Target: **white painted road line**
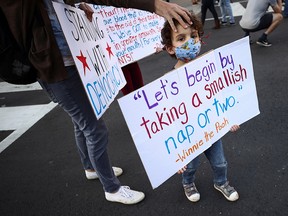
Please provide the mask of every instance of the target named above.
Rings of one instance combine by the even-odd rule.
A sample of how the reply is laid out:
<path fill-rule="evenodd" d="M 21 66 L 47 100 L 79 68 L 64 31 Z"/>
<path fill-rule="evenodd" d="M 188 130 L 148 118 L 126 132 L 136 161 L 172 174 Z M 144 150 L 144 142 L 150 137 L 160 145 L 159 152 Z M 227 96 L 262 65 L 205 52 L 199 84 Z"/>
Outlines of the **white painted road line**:
<path fill-rule="evenodd" d="M 0 107 L 0 131 L 14 131 L 10 135 L 0 142 L 0 153 L 3 151 L 22 135 L 38 121 L 54 108 L 57 104 L 50 102 L 49 104 L 39 105 L 22 106 L 12 107 Z M 0 82 L 0 93 L 4 93 L 19 92 L 27 91 L 42 90 L 42 88 L 38 82 L 32 84 L 26 85 L 15 85 L 4 82 Z"/>
<path fill-rule="evenodd" d="M 42 90 L 42 88 L 38 82 L 32 83 L 34 84 L 22 85 L 15 85 L 4 82 L 0 82 L 0 93 L 17 92 L 24 91 L 41 90 Z"/>
<path fill-rule="evenodd" d="M 8 107 L 0 108 L 0 131 L 5 131 L 14 130 L 12 133 L 1 142 L 0 143 L 0 153 L 3 151 L 22 135 L 31 127 L 53 109 L 57 104 L 52 102 L 48 103 L 50 104 L 40 105 L 25 106 L 13 107 Z"/>

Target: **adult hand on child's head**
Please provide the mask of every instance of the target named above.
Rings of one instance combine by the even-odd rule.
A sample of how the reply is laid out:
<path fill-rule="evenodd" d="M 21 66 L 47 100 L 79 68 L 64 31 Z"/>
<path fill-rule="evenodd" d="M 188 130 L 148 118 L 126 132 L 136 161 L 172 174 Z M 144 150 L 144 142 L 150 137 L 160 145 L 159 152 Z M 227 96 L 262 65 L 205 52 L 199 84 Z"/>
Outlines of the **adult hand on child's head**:
<path fill-rule="evenodd" d="M 231 132 L 236 132 L 239 128 L 240 130 L 240 126 L 238 125 L 233 125 L 230 129 Z"/>
<path fill-rule="evenodd" d="M 177 20 L 183 28 L 187 28 L 188 27 L 187 23 L 190 24 L 192 24 L 191 20 L 189 15 L 190 13 L 187 9 L 176 4 L 167 2 L 162 0 L 155 0 L 155 13 L 165 18 L 169 23 L 173 31 L 177 32 L 177 30 L 173 21 L 173 18 Z"/>

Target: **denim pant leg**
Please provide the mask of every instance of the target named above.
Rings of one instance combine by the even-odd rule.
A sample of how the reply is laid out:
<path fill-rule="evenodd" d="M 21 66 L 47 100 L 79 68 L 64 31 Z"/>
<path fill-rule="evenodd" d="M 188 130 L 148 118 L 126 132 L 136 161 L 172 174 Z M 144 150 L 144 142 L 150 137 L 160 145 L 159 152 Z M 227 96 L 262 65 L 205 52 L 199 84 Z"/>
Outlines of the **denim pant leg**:
<path fill-rule="evenodd" d="M 228 165 L 224 155 L 224 152 L 221 139 L 217 141 L 214 144 L 204 152 L 205 155 L 209 161 L 214 175 L 214 184 L 221 185 L 225 184 L 227 180 L 227 167 Z"/>
<path fill-rule="evenodd" d="M 103 119 L 97 120 L 88 99 L 75 66 L 70 67 L 66 67 L 69 77 L 65 80 L 55 83 L 50 84 L 39 81 L 39 82 L 46 91 L 53 101 L 58 103 L 71 118 L 74 125 L 76 141 L 76 143 L 80 153 L 81 151 L 80 157 L 83 157 L 82 152 L 85 156 L 85 158 L 81 158 L 81 161 L 85 161 L 89 158 L 93 166 L 94 170 L 96 170 L 100 180 L 106 192 L 113 192 L 118 190 L 120 186 L 120 182 L 115 176 L 110 163 L 107 151 L 108 137 L 108 131 L 104 122 Z M 83 164 L 84 168 L 85 164 Z"/>
<path fill-rule="evenodd" d="M 74 130 L 76 143 L 78 148 L 78 152 L 80 156 L 80 157 L 84 170 L 94 170 L 94 168 L 90 160 L 88 151 L 86 143 L 86 139 L 83 132 L 82 132 L 77 124 L 73 122 L 74 126 Z"/>
<path fill-rule="evenodd" d="M 221 4 L 222 5 L 223 3 L 224 12 L 223 16 L 224 16 L 228 15 L 230 20 L 230 23 L 235 23 L 235 19 L 234 18 L 232 9 L 231 5 L 230 0 L 220 0 L 222 1 Z M 222 18 L 223 20 L 223 17 Z M 226 21 L 226 18 L 225 19 Z"/>
<path fill-rule="evenodd" d="M 182 182 L 183 186 L 185 184 L 190 184 L 194 182 L 195 180 L 195 174 L 200 164 L 200 156 L 198 156 L 195 158 L 187 164 L 187 167 L 184 173 L 182 173 Z"/>
<path fill-rule="evenodd" d="M 226 12 L 225 8 L 224 3 L 225 0 L 221 0 L 220 3 L 220 9 L 222 17 L 222 22 L 226 23 L 227 21 L 226 16 Z"/>

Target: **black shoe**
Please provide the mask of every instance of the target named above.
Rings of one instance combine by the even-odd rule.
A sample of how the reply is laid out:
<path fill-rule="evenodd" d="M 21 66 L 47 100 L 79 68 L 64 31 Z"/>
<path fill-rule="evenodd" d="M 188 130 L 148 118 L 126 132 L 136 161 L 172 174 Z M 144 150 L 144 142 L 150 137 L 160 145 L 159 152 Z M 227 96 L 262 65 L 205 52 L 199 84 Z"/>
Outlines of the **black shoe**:
<path fill-rule="evenodd" d="M 267 39 L 265 40 L 261 40 L 259 39 L 256 43 L 261 46 L 268 47 L 270 47 L 272 44 L 270 42 L 269 43 Z"/>
<path fill-rule="evenodd" d="M 221 21 L 221 25 L 224 26 L 228 25 L 227 24 L 227 22 Z"/>

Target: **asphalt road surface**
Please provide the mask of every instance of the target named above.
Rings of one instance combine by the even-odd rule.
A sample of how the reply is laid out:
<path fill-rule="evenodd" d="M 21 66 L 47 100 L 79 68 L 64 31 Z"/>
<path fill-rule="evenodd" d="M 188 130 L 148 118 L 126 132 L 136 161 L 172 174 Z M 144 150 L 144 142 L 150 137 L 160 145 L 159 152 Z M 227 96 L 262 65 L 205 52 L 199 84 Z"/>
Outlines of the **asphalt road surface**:
<path fill-rule="evenodd" d="M 282 216 L 287 215 L 288 207 L 288 113 L 288 86 L 288 19 L 284 19 L 282 24 L 268 38 L 273 45 L 269 48 L 261 47 L 253 43 L 251 49 L 260 110 L 261 114 L 242 125 L 240 131 L 235 134 L 229 133 L 223 137 L 223 141 L 227 159 L 229 164 L 228 175 L 230 183 L 239 191 L 240 199 L 236 202 L 229 202 L 217 191 L 213 187 L 211 170 L 207 160 L 203 157 L 202 163 L 197 173 L 196 183 L 202 199 L 196 203 L 189 202 L 184 194 L 181 184 L 181 178 L 177 173 L 155 190 L 151 186 L 131 137 L 117 101 L 114 101 L 109 109 L 104 115 L 110 134 L 109 152 L 112 164 L 124 168 L 124 173 L 119 179 L 123 184 L 145 192 L 146 196 L 145 200 L 138 204 L 130 206 L 106 201 L 104 195 L 102 187 L 98 180 L 88 181 L 85 177 L 75 145 L 72 123 L 68 116 L 57 106 L 49 101 L 44 92 L 37 85 L 25 89 L 6 86 L 0 82 L 0 216 L 7 216 L 83 216 L 126 216 L 130 215 L 149 216 L 195 215 L 200 216 L 228 215 L 235 216 Z M 205 25 L 205 44 L 202 49 L 202 53 L 216 48 L 241 38 L 244 34 L 238 25 L 225 27 L 214 31 L 211 16 L 207 11 L 207 21 Z M 165 52 L 150 56 L 139 61 L 145 83 L 149 83 L 171 69 L 175 62 Z M 191 7 L 190 0 L 177 1 L 184 6 Z M 252 41 L 257 40 L 262 31 L 252 34 Z M 245 6 L 245 1 L 240 1 L 241 5 Z M 240 16 L 235 17 L 238 24 Z"/>

